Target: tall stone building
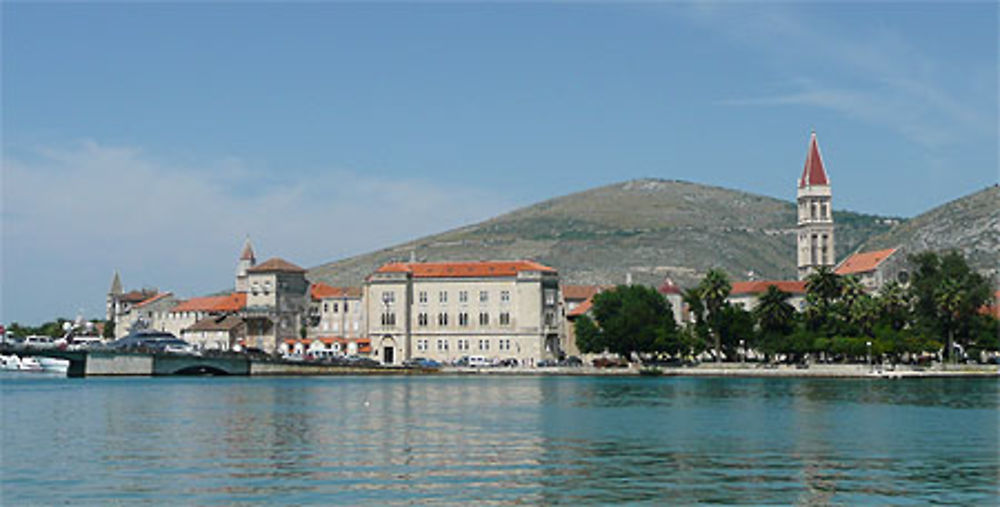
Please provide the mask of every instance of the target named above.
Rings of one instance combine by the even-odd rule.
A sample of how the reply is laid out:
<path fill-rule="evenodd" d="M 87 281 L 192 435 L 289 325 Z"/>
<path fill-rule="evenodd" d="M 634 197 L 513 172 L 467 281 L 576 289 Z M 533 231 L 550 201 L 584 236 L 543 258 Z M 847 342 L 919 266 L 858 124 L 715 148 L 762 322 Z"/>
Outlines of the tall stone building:
<path fill-rule="evenodd" d="M 800 281 L 821 266 L 833 267 L 835 263 L 834 223 L 832 213 L 832 195 L 830 182 L 823 164 L 815 132 L 812 132 L 810 140 L 806 160 L 802 175 L 798 181 L 797 196 L 798 211 L 797 230 L 797 258 L 798 276 Z"/>

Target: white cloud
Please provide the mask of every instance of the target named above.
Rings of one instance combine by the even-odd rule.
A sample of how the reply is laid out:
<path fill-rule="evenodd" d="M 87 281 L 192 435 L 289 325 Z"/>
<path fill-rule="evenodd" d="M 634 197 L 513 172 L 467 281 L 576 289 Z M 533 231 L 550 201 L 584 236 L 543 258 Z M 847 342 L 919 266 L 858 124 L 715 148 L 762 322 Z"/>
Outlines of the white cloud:
<path fill-rule="evenodd" d="M 849 32 L 815 14 L 809 17 L 807 6 L 756 5 L 752 7 L 740 5 L 724 9 L 692 9 L 692 17 L 710 29 L 772 58 L 776 69 L 787 77 L 780 90 L 750 92 L 751 97 L 718 101 L 723 105 L 757 106 L 803 105 L 824 108 L 867 123 L 887 127 L 926 148 L 935 149 L 967 139 L 996 134 L 995 61 L 983 61 L 978 68 L 971 62 L 958 63 L 935 60 L 896 27 L 880 23 L 853 23 Z M 943 79 L 957 71 L 970 77 L 966 80 L 946 84 Z M 987 67 L 993 72 L 981 72 Z"/>
<path fill-rule="evenodd" d="M 329 169 L 309 178 L 253 170 L 236 158 L 197 164 L 175 164 L 157 160 L 134 148 L 107 146 L 89 140 L 69 146 L 38 148 L 3 159 L 3 249 L 1 319 L 31 322 L 74 313 L 81 309 L 90 317 L 99 317 L 113 269 L 120 269 L 126 286 L 149 285 L 189 296 L 230 286 L 236 257 L 245 234 L 250 234 L 261 257 L 280 256 L 305 267 L 378 248 L 486 218 L 512 207 L 512 203 L 489 191 L 419 180 L 397 180 L 340 168 Z"/>

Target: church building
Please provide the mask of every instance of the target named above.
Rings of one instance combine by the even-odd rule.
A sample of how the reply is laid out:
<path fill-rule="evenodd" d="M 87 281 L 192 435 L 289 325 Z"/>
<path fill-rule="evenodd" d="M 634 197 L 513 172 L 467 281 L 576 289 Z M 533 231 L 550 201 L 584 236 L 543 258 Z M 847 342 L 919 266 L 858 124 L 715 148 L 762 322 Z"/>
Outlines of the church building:
<path fill-rule="evenodd" d="M 830 181 L 823 163 L 815 131 L 810 138 L 805 165 L 801 176 L 798 181 L 797 196 L 798 213 L 797 226 L 797 257 L 798 277 L 801 281 L 821 266 L 832 268 L 835 264 L 834 222 L 832 212 L 832 195 Z"/>

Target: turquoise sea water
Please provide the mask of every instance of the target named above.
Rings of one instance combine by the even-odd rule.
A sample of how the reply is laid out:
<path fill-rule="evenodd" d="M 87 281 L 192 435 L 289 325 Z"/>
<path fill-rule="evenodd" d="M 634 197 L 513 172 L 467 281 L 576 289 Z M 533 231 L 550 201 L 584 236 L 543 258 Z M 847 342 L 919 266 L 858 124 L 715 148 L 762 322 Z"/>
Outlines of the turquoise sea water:
<path fill-rule="evenodd" d="M 8 372 L 0 380 L 2 415 L 0 505 L 73 503 L 246 504 L 268 501 L 283 504 L 643 503 L 924 504 L 931 502 L 997 504 L 1000 472 L 1000 382 L 994 379 L 852 380 L 815 379 L 467 377 L 180 378 L 69 379 Z"/>

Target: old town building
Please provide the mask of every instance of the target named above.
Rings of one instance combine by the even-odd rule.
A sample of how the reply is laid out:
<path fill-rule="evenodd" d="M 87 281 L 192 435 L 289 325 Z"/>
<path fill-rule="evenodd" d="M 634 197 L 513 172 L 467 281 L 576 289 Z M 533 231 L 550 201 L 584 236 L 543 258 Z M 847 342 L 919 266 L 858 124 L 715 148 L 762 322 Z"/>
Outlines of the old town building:
<path fill-rule="evenodd" d="M 560 337 L 562 329 L 558 276 L 557 270 L 532 261 L 503 261 L 420 263 L 392 263 L 382 266 L 366 279 L 364 299 L 365 311 L 368 317 L 368 336 L 372 343 L 373 357 L 385 364 L 398 364 L 415 357 L 425 357 L 448 363 L 462 357 L 481 356 L 490 360 L 513 359 L 524 365 L 533 365 L 542 359 L 556 359 L 560 354 Z"/>

